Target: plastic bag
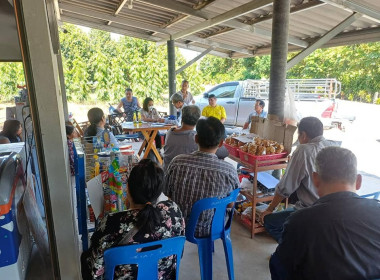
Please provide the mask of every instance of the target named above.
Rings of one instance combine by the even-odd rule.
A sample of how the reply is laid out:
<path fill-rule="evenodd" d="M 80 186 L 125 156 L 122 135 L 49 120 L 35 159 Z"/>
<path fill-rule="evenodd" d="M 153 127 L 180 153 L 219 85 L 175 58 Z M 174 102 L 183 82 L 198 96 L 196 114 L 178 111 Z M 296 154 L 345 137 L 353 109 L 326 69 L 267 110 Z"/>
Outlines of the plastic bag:
<path fill-rule="evenodd" d="M 284 107 L 284 123 L 294 125 L 296 126 L 300 119 L 299 115 L 298 115 L 295 103 L 294 97 L 294 93 L 288 83 L 287 85 L 285 94 Z"/>

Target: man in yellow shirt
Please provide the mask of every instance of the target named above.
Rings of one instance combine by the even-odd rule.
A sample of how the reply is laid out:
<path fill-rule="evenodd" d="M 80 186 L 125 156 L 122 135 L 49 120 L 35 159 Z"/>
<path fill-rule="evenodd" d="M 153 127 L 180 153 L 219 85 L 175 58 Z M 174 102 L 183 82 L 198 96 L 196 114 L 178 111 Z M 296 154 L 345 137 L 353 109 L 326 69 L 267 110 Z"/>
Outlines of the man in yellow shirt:
<path fill-rule="evenodd" d="M 226 121 L 226 112 L 224 107 L 220 105 L 217 105 L 217 99 L 214 94 L 210 94 L 208 97 L 209 105 L 205 107 L 202 111 L 202 116 L 209 117 L 214 117 L 218 119 L 223 123 Z"/>

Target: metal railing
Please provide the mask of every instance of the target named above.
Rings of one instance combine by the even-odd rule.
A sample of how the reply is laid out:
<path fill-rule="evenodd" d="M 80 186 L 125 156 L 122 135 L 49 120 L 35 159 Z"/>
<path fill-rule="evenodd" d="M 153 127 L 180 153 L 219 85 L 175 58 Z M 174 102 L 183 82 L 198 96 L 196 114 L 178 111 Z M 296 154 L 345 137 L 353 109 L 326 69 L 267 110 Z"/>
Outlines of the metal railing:
<path fill-rule="evenodd" d="M 325 79 L 287 79 L 286 81 L 287 89 L 294 94 L 294 100 L 316 99 L 325 98 L 333 99 L 340 93 L 341 89 L 341 83 L 335 79 L 331 78 Z M 243 93 L 242 97 L 245 98 L 268 99 L 269 95 L 269 80 L 246 80 L 243 84 Z"/>

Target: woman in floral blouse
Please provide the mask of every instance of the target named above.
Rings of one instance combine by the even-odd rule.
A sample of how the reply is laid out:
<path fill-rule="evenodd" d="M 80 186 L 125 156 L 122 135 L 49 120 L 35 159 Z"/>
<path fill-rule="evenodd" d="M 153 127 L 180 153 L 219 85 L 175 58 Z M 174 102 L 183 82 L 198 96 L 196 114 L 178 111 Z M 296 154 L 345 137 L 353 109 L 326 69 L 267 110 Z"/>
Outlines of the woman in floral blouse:
<path fill-rule="evenodd" d="M 81 257 L 82 271 L 82 275 L 83 279 L 104 279 L 104 251 L 109 248 L 123 245 L 144 243 L 182 235 L 184 235 L 184 220 L 181 212 L 178 206 L 172 201 L 165 201 L 155 202 L 162 192 L 164 184 L 164 172 L 158 165 L 149 159 L 145 159 L 132 169 L 128 182 L 128 200 L 130 204 L 130 209 L 125 211 L 106 215 L 100 222 L 95 231 L 91 239 L 91 246 L 88 251 L 84 252 Z M 171 256 L 163 259 L 159 262 L 159 279 L 175 279 L 176 272 L 175 270 L 176 264 L 175 257 Z M 115 270 L 114 279 L 137 279 L 137 269 L 136 265 L 124 265 L 117 266 Z"/>

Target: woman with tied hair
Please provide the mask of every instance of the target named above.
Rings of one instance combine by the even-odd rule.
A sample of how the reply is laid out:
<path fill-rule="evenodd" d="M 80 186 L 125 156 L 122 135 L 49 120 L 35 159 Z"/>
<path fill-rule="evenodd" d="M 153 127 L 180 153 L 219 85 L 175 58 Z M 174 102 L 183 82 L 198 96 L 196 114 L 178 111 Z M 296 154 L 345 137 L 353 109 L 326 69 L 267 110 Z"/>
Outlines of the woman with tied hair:
<path fill-rule="evenodd" d="M 84 134 L 85 138 L 86 138 L 92 141 L 92 137 L 97 136 L 99 136 L 103 138 L 103 142 L 105 142 L 103 137 L 104 135 L 105 128 L 106 122 L 106 118 L 102 109 L 95 107 L 89 110 L 87 115 L 90 123 L 90 125 L 87 129 Z M 113 144 L 114 147 L 119 147 L 117 139 L 115 137 L 112 132 L 108 131 L 110 144 Z"/>
<path fill-rule="evenodd" d="M 128 181 L 127 198 L 130 207 L 128 210 L 116 213 L 107 214 L 100 222 L 95 231 L 91 239 L 91 246 L 89 250 L 83 253 L 81 259 L 83 279 L 104 279 L 104 251 L 111 247 L 126 245 L 145 243 L 172 237 L 184 235 L 184 220 L 181 212 L 178 206 L 172 201 L 157 201 L 163 189 L 165 183 L 163 170 L 154 162 L 149 159 L 144 159 L 137 164 L 131 171 Z M 175 269 L 176 265 L 175 258 L 171 257 L 160 260 L 159 265 L 159 271 L 160 279 L 175 279 L 176 273 Z M 137 279 L 137 269 L 136 265 L 122 265 L 115 268 L 114 279 Z"/>
<path fill-rule="evenodd" d="M 22 127 L 20 121 L 19 121 L 15 119 L 9 119 L 4 122 L 3 129 L 0 133 L 0 135 L 9 139 L 10 143 L 14 143 L 21 142 Z"/>

